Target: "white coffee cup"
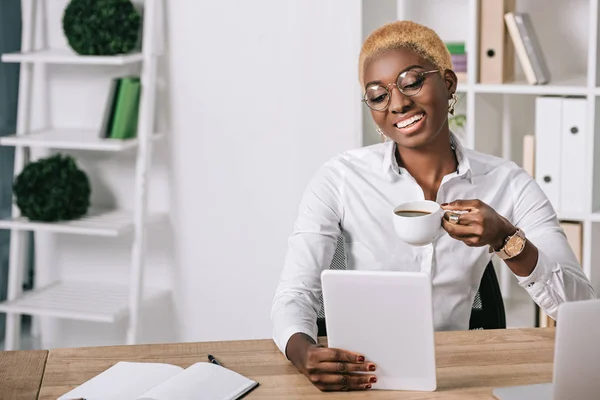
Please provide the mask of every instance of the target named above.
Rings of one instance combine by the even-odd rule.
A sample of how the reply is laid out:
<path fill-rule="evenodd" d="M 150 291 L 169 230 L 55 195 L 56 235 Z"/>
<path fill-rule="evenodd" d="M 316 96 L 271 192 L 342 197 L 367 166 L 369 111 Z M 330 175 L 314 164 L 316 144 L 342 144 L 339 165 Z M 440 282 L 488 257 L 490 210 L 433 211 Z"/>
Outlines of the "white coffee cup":
<path fill-rule="evenodd" d="M 393 221 L 395 230 L 398 236 L 406 243 L 415 246 L 423 246 L 431 243 L 437 239 L 443 232 L 442 224 L 443 210 L 438 203 L 426 200 L 407 202 L 396 206 L 393 211 Z M 428 213 L 421 216 L 403 216 L 396 213 L 400 211 L 414 211 Z"/>

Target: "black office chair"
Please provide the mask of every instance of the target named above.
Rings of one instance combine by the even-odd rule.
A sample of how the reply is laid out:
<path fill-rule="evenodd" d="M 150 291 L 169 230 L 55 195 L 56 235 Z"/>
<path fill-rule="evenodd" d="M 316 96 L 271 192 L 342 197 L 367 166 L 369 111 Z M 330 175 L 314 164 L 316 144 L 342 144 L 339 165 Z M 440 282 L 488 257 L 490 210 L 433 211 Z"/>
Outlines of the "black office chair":
<path fill-rule="evenodd" d="M 469 327 L 470 330 L 483 329 L 506 329 L 506 324 L 505 309 L 494 267 L 491 260 L 487 266 L 482 277 L 479 289 L 475 297 L 471 312 Z M 329 269 L 345 269 L 345 254 L 343 237 L 340 236 L 332 262 Z M 318 329 L 318 336 L 327 336 L 323 304 L 323 299 L 321 295 L 321 307 L 318 313 L 317 323 Z"/>

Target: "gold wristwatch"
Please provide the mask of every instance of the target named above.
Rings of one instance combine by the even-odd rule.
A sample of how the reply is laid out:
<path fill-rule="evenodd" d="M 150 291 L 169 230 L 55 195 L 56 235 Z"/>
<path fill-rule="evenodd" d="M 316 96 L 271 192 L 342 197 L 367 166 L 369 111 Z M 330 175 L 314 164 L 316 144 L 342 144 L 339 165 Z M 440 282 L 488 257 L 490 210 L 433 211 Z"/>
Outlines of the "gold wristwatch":
<path fill-rule="evenodd" d="M 517 230 L 514 234 L 509 236 L 505 240 L 504 245 L 501 249 L 493 251 L 503 260 L 507 260 L 515 257 L 520 254 L 523 250 L 525 246 L 527 240 L 525 234 L 522 230 L 517 228 Z"/>

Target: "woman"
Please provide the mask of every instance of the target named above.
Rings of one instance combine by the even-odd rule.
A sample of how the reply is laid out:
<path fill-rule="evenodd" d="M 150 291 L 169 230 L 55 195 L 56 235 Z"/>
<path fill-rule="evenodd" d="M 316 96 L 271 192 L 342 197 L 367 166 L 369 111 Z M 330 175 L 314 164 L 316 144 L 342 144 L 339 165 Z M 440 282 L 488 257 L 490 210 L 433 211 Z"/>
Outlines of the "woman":
<path fill-rule="evenodd" d="M 448 111 L 453 112 L 457 80 L 447 48 L 434 31 L 413 22 L 399 21 L 380 27 L 365 40 L 359 59 L 359 78 L 364 90 L 364 100 L 385 143 L 346 152 L 326 163 L 309 184 L 302 201 L 272 309 L 275 342 L 288 359 L 321 390 L 346 390 L 369 389 L 376 380 L 376 367 L 361 355 L 341 349 L 328 349 L 316 345 L 316 321 L 319 302 L 321 271 L 329 267 L 340 235 L 344 237 L 349 269 L 424 271 L 432 276 L 434 325 L 436 330 L 467 330 L 472 304 L 485 268 L 494 252 L 502 257 L 521 285 L 547 314 L 555 319 L 559 303 L 596 297 L 591 285 L 583 273 L 560 227 L 554 210 L 540 188 L 528 174 L 511 162 L 463 148 L 448 128 Z M 394 206 L 415 199 L 426 199 L 440 202 L 446 211 L 442 224 L 447 233 L 430 246 L 413 247 L 401 242 L 395 234 L 390 214 Z M 367 297 L 373 293 L 356 293 Z"/>

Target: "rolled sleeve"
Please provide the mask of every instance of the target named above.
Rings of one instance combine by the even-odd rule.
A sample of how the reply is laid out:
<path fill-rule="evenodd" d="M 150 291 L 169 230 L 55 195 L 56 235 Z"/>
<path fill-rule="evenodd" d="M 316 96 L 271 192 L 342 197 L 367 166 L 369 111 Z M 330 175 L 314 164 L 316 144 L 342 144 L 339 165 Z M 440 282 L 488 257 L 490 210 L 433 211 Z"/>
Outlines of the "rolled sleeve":
<path fill-rule="evenodd" d="M 513 224 L 522 229 L 528 238 L 538 249 L 538 258 L 536 266 L 529 276 L 523 277 L 516 275 L 519 283 L 530 295 L 534 302 L 539 305 L 542 310 L 552 318 L 556 320 L 558 307 L 563 302 L 591 299 L 597 297 L 589 280 L 584 273 L 558 221 L 555 210 L 538 184 L 523 170 L 518 169 L 516 175 L 513 180 L 514 206 Z"/>

